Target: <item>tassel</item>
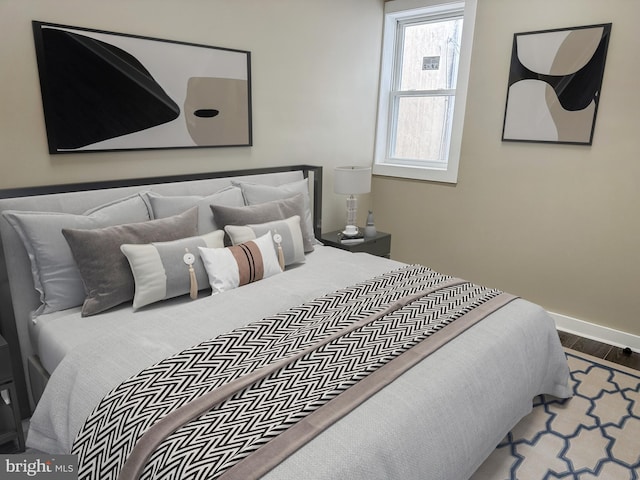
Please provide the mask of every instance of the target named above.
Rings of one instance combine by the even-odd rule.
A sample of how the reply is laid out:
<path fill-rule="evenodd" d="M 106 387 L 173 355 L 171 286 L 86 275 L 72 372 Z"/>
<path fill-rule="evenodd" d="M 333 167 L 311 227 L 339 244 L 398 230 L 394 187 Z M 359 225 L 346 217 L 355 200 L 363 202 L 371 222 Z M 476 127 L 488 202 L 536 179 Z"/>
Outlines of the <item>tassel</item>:
<path fill-rule="evenodd" d="M 281 245 L 282 239 L 281 235 L 277 233 L 277 230 L 273 236 L 273 241 L 276 243 L 277 247 L 277 252 L 278 260 L 281 270 L 284 271 L 285 267 L 285 263 L 283 250 Z"/>
<path fill-rule="evenodd" d="M 284 270 L 285 266 L 285 263 L 283 250 L 280 244 L 278 242 L 278 248 L 277 246 L 278 252 L 278 260 L 281 270 Z"/>
<path fill-rule="evenodd" d="M 193 265 L 195 261 L 195 256 L 189 252 L 188 248 L 185 248 L 185 252 L 183 259 L 184 263 L 188 266 L 190 281 L 190 295 L 191 299 L 197 299 L 198 293 L 198 287 L 196 275 L 194 270 Z"/>
<path fill-rule="evenodd" d="M 198 286 L 195 271 L 192 265 L 189 266 L 190 284 L 190 295 L 191 299 L 197 299 L 198 293 Z"/>

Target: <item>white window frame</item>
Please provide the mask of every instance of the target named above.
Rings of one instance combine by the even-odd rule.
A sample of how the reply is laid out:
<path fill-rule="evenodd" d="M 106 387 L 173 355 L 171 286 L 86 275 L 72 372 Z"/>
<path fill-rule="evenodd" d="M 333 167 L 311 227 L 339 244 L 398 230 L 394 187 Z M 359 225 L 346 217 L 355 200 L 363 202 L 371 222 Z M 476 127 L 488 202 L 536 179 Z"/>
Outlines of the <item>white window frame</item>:
<path fill-rule="evenodd" d="M 385 14 L 383 38 L 378 115 L 373 174 L 450 183 L 457 183 L 467 92 L 477 0 L 454 1 L 438 0 L 393 0 L 385 3 Z M 389 158 L 389 154 L 394 117 L 391 97 L 396 56 L 397 36 L 400 23 L 408 19 L 423 16 L 437 16 L 461 9 L 465 12 L 455 93 L 455 101 L 448 157 L 446 163 L 424 162 Z"/>

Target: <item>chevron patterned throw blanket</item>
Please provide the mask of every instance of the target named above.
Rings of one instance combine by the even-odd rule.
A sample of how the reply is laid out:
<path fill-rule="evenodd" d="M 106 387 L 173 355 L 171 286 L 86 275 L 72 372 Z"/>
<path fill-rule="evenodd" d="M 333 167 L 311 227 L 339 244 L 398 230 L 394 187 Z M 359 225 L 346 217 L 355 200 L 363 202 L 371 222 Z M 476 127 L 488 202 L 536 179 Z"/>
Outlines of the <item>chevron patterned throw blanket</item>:
<path fill-rule="evenodd" d="M 90 414 L 75 440 L 72 453 L 79 455 L 79 479 L 101 479 L 168 478 L 247 479 L 261 476 L 305 443 L 393 380 L 381 374 L 392 361 L 396 378 L 448 339 L 513 299 L 510 295 L 439 274 L 425 267 L 413 264 L 317 299 L 197 345 L 146 369 L 111 391 Z M 401 355 L 410 348 L 418 355 Z"/>

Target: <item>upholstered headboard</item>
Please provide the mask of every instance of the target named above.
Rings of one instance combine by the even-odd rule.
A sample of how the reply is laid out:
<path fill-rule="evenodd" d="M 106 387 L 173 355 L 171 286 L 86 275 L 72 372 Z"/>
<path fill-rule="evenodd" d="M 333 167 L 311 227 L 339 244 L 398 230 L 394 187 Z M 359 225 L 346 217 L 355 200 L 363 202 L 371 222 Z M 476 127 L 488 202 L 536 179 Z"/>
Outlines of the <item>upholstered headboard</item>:
<path fill-rule="evenodd" d="M 308 177 L 312 203 L 314 236 L 320 239 L 321 229 L 322 182 L 322 167 L 301 165 L 257 169 L 215 172 L 210 173 L 99 182 L 0 190 L 0 212 L 7 210 L 50 212 L 60 212 L 80 214 L 96 206 L 142 191 L 151 191 L 164 195 L 208 195 L 230 185 L 233 179 L 260 184 L 278 186 Z M 34 285 L 29 257 L 20 238 L 15 230 L 4 217 L 0 215 L 0 231 L 2 240 L 0 244 L 0 332 L 9 344 L 13 370 L 23 417 L 28 417 L 35 402 L 29 397 L 27 360 L 33 353 L 29 331 L 32 312 L 38 308 L 41 298 Z"/>

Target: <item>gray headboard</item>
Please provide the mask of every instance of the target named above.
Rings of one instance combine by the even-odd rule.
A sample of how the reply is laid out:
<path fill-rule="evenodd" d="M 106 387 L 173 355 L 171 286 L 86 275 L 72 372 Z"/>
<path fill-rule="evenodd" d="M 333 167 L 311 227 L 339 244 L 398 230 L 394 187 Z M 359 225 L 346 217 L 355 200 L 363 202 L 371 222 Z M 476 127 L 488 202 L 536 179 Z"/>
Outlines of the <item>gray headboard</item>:
<path fill-rule="evenodd" d="M 314 233 L 317 239 L 321 237 L 322 167 L 305 165 L 294 165 L 268 168 L 122 180 L 0 190 L 0 211 L 14 210 L 64 212 L 79 214 L 91 208 L 139 191 L 148 190 L 167 195 L 207 195 L 231 184 L 231 178 L 269 185 L 278 185 L 309 177 L 312 202 Z M 30 314 L 38 307 L 40 300 L 39 294 L 35 289 L 30 272 L 30 262 L 26 251 L 13 227 L 0 215 L 0 230 L 2 240 L 0 244 L 0 333 L 8 342 L 11 354 L 13 371 L 23 418 L 30 416 L 34 402 L 29 393 L 29 374 L 26 361 L 33 353 L 29 331 Z"/>

